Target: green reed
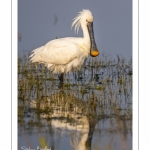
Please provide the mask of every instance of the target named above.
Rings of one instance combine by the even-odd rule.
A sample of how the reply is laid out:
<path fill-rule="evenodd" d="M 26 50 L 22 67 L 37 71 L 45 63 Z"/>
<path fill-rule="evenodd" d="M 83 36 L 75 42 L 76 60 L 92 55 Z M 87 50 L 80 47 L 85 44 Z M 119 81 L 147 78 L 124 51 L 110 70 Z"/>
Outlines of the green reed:
<path fill-rule="evenodd" d="M 89 58 L 84 66 L 79 70 L 74 70 L 70 73 L 66 74 L 64 78 L 65 80 L 63 86 L 64 87 L 60 87 L 59 80 L 57 74 L 53 75 L 44 65 L 45 64 L 32 63 L 29 61 L 28 56 L 18 57 L 18 118 L 19 122 L 23 122 L 23 118 L 26 112 L 31 108 L 35 110 L 37 114 L 43 113 L 52 114 L 56 110 L 69 111 L 73 111 L 79 114 L 90 115 L 94 112 L 97 112 L 93 114 L 98 118 L 104 116 L 108 117 L 114 115 L 126 119 L 132 119 L 132 60 L 127 61 L 123 58 L 117 56 L 117 59 L 113 59 L 110 57 L 102 56 L 99 58 Z"/>

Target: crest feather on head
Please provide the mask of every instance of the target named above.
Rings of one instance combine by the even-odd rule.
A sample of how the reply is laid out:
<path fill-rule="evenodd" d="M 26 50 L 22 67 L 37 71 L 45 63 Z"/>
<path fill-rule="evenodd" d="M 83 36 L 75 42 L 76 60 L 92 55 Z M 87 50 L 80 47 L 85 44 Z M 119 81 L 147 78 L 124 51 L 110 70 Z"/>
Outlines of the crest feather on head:
<path fill-rule="evenodd" d="M 72 24 L 71 29 L 74 25 L 74 29 L 77 34 L 79 30 L 79 29 L 81 26 L 81 22 L 85 20 L 87 19 L 85 18 L 89 15 L 92 16 L 92 13 L 88 10 L 83 9 L 82 11 L 78 13 L 77 17 L 74 18 L 73 20 L 74 20 Z"/>

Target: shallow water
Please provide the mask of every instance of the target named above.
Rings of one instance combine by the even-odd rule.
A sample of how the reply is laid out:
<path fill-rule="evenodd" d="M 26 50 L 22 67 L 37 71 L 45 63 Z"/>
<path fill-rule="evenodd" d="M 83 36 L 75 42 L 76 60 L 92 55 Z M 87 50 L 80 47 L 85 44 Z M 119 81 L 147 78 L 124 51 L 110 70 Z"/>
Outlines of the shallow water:
<path fill-rule="evenodd" d="M 123 58 L 118 58 L 117 60 L 113 60 L 110 58 L 102 57 L 99 62 L 97 59 L 89 59 L 86 64 L 80 71 L 74 71 L 64 76 L 66 77 L 63 85 L 60 85 L 57 75 L 52 75 L 43 65 L 31 64 L 27 58 L 19 58 L 18 65 L 18 149 L 41 149 L 70 150 L 74 149 L 79 150 L 104 150 L 132 150 L 132 61 L 127 61 Z"/>
<path fill-rule="evenodd" d="M 56 122 L 52 122 L 52 126 L 50 130 L 48 126 L 47 126 L 37 129 L 38 128 L 32 129 L 32 133 L 28 133 L 21 131 L 20 130 L 19 137 L 18 149 L 24 146 L 28 148 L 31 147 L 32 149 L 36 149 L 37 147 L 38 146 L 42 148 L 40 140 L 46 141 L 47 144 L 44 145 L 48 147 L 48 148 L 52 148 L 58 150 L 66 150 L 71 149 L 69 150 L 76 149 L 81 150 L 88 149 L 87 147 L 86 149 L 86 144 L 87 136 L 89 131 L 85 129 L 84 125 L 80 131 L 76 126 L 71 127 L 73 126 L 68 127 L 67 125 L 63 124 L 61 124 L 61 121 Z M 122 120 L 118 120 L 115 118 L 107 119 L 100 119 L 96 124 L 92 138 L 91 149 L 95 150 L 98 149 L 111 149 L 120 150 L 122 149 L 127 150 L 132 149 L 132 131 L 130 121 L 127 121 L 123 122 Z M 57 123 L 57 126 L 55 126 L 55 123 Z M 48 131 L 51 130 L 53 131 Z"/>

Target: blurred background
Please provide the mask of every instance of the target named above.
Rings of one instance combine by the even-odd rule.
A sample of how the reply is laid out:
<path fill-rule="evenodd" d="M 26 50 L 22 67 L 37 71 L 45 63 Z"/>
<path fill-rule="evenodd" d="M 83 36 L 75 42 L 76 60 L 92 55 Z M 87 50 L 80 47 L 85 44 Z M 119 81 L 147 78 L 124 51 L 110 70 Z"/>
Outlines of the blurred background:
<path fill-rule="evenodd" d="M 18 51 L 19 55 L 29 52 L 34 49 L 40 46 L 44 45 L 49 41 L 56 38 L 56 37 L 60 38 L 65 37 L 82 37 L 82 31 L 80 30 L 78 34 L 74 34 L 74 29 L 71 30 L 71 25 L 74 17 L 76 17 L 77 13 L 85 9 L 89 9 L 92 13 L 94 17 L 94 31 L 96 43 L 99 50 L 107 55 L 112 55 L 112 57 L 116 57 L 116 53 L 127 59 L 132 57 L 132 1 L 128 0 L 122 1 L 124 0 L 95 0 L 91 1 L 79 0 L 74 1 L 68 0 L 61 0 L 57 1 L 51 0 L 19 0 L 18 3 Z"/>

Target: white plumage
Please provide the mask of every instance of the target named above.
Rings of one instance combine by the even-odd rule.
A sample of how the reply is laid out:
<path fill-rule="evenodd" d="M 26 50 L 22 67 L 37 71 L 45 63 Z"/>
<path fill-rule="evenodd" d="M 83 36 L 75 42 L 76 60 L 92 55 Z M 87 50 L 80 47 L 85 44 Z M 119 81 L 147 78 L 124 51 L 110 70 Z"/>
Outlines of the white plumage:
<path fill-rule="evenodd" d="M 91 39 L 90 34 L 88 28 L 88 22 L 89 24 L 93 22 L 93 18 L 92 13 L 88 10 L 84 10 L 80 12 L 79 12 L 78 16 L 75 18 L 72 24 L 72 26 L 75 26 L 75 31 L 79 32 L 78 31 L 80 27 L 80 25 L 83 31 L 83 37 L 81 38 L 70 37 L 57 39 L 53 40 L 49 42 L 45 45 L 38 48 L 32 51 L 33 52 L 30 56 L 32 62 L 36 62 L 45 64 L 53 73 L 57 73 L 61 74 L 62 73 L 66 73 L 70 71 L 75 68 L 80 69 L 81 67 L 84 63 L 87 57 L 89 56 L 91 47 Z"/>

